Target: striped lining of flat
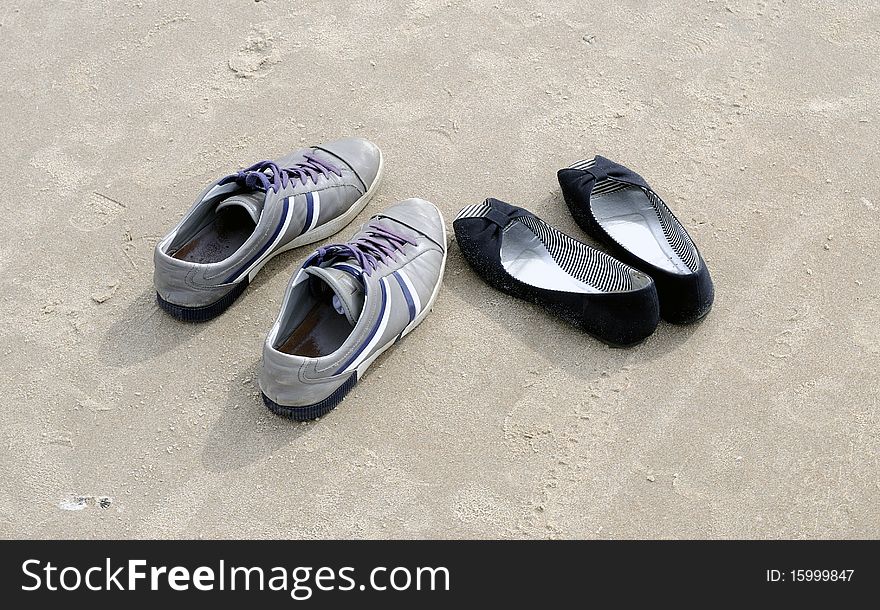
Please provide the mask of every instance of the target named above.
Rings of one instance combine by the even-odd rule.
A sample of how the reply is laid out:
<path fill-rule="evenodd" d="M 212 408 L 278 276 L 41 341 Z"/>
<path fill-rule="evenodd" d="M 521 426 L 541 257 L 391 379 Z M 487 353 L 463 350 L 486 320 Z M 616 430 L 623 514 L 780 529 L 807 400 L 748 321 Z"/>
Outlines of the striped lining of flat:
<path fill-rule="evenodd" d="M 696 272 L 698 267 L 698 259 L 696 247 L 684 228 L 671 212 L 663 201 L 654 192 L 645 190 L 645 192 L 656 212 L 666 239 L 683 262 L 691 271 Z"/>
<path fill-rule="evenodd" d="M 561 269 L 576 279 L 602 292 L 615 292 L 633 290 L 633 282 L 629 267 L 620 261 L 573 238 L 551 227 L 536 217 L 523 216 L 510 219 L 522 223 L 538 237 Z M 484 202 L 479 204 L 468 206 L 461 210 L 455 219 L 482 217 L 490 210 L 490 205 Z"/>
<path fill-rule="evenodd" d="M 484 201 L 481 203 L 468 206 L 462 209 L 456 217 L 455 219 L 481 217 L 485 215 L 485 213 L 489 211 L 490 205 Z"/>
<path fill-rule="evenodd" d="M 518 217 L 514 219 L 530 229 L 544 244 L 551 256 L 564 271 L 578 280 L 603 292 L 616 292 L 633 290 L 633 282 L 629 267 L 622 262 L 571 237 L 551 227 L 536 217 Z"/>
<path fill-rule="evenodd" d="M 639 188 L 645 193 L 654 209 L 668 243 L 684 264 L 693 272 L 697 272 L 698 259 L 695 245 L 682 225 L 674 216 L 660 197 L 651 190 L 620 182 L 609 177 L 596 182 L 590 194 L 590 198 L 599 197 L 624 190 Z M 572 169 L 588 170 L 595 165 L 595 158 L 578 161 L 571 165 Z"/>

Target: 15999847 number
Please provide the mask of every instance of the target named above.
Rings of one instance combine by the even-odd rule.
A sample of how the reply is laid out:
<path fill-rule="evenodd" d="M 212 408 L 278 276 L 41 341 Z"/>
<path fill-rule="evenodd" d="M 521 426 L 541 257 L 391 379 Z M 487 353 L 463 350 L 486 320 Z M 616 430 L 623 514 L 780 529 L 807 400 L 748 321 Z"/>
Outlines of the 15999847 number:
<path fill-rule="evenodd" d="M 836 582 L 840 581 L 844 582 L 848 582 L 852 580 L 855 571 L 851 569 L 838 570 L 802 569 L 790 570 L 791 581 L 796 582 Z"/>

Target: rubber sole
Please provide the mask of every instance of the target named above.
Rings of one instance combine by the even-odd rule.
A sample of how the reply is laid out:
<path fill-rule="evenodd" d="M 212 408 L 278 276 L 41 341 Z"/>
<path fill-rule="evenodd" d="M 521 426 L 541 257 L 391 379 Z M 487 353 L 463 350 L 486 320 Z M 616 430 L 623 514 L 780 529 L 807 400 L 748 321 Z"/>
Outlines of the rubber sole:
<path fill-rule="evenodd" d="M 202 322 L 210 320 L 218 316 L 234 303 L 237 298 L 242 294 L 249 283 L 248 279 L 246 276 L 242 281 L 237 284 L 232 290 L 219 300 L 209 305 L 198 307 L 185 307 L 167 301 L 161 297 L 158 293 L 156 294 L 157 302 L 160 307 L 174 318 L 187 322 Z"/>
<path fill-rule="evenodd" d="M 279 405 L 262 393 L 263 400 L 268 409 L 277 415 L 298 421 L 308 421 L 321 417 L 338 406 L 349 392 L 353 389 L 357 382 L 358 375 L 355 371 L 346 381 L 329 396 L 320 402 L 310 405 L 294 407 Z"/>

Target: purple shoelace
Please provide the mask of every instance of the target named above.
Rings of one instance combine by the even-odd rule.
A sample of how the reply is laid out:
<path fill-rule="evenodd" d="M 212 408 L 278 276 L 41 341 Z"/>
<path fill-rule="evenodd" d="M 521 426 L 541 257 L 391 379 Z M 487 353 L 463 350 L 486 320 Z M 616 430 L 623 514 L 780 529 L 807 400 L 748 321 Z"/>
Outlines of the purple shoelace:
<path fill-rule="evenodd" d="M 277 193 L 280 189 L 298 181 L 304 184 L 310 178 L 315 184 L 320 175 L 328 176 L 332 173 L 342 177 L 342 172 L 336 166 L 308 154 L 304 154 L 306 161 L 295 164 L 289 167 L 279 167 L 276 163 L 266 160 L 258 162 L 249 167 L 228 176 L 221 180 L 220 184 L 235 182 L 242 183 L 247 187 L 253 189 L 259 188 L 265 191 L 272 190 Z"/>
<path fill-rule="evenodd" d="M 365 235 L 353 241 L 342 244 L 334 244 L 319 248 L 312 259 L 307 264 L 319 263 L 332 256 L 341 256 L 354 258 L 368 276 L 380 266 L 390 260 L 396 260 L 395 255 L 405 244 L 416 245 L 416 242 L 393 231 L 384 227 L 368 224 L 363 231 Z"/>

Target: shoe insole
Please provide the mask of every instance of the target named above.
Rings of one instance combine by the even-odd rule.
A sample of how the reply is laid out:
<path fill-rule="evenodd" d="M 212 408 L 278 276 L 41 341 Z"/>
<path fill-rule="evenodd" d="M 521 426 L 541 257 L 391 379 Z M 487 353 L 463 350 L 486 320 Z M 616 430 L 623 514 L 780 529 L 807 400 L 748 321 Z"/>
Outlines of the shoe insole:
<path fill-rule="evenodd" d="M 501 262 L 506 271 L 521 282 L 543 289 L 579 293 L 597 293 L 601 291 L 568 274 L 553 258 L 545 245 L 535 233 L 521 222 L 512 222 L 504 231 L 501 250 Z"/>
<path fill-rule="evenodd" d="M 687 274 L 691 272 L 666 238 L 656 211 L 644 191 L 637 187 L 631 187 L 592 197 L 590 204 L 597 221 L 614 240 L 639 258 L 653 265 L 669 272 Z"/>
<path fill-rule="evenodd" d="M 178 259 L 203 264 L 219 262 L 226 259 L 238 250 L 252 234 L 256 225 L 245 210 L 238 208 L 230 207 L 220 211 L 187 242 L 171 256 Z"/>
<path fill-rule="evenodd" d="M 279 351 L 293 355 L 315 358 L 330 354 L 336 351 L 350 335 L 353 327 L 346 317 L 335 309 L 329 300 L 321 300 L 317 302 L 306 314 L 303 320 L 277 348 Z"/>

